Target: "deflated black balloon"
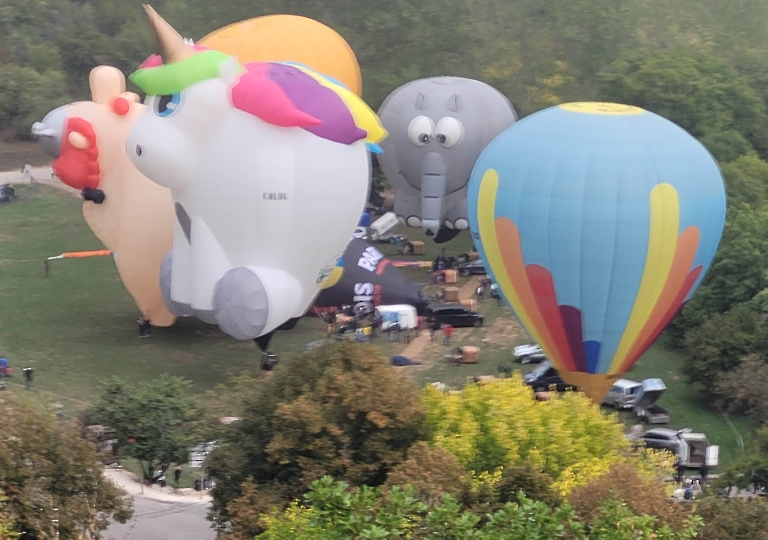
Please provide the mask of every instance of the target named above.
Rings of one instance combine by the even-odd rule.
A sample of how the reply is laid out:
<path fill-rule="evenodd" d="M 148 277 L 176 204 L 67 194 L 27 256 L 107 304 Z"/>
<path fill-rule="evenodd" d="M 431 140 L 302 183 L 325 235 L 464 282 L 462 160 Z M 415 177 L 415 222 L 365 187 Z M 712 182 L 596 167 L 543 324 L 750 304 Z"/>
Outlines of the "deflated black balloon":
<path fill-rule="evenodd" d="M 379 250 L 360 239 L 352 239 L 345 251 L 337 269 L 334 271 L 335 279 L 331 278 L 332 285 L 322 291 L 315 302 L 316 307 L 330 307 L 346 305 L 354 305 L 356 313 L 362 307 L 371 312 L 378 305 L 407 304 L 416 307 L 418 314 L 422 314 L 428 303 L 419 286 L 408 279 Z"/>

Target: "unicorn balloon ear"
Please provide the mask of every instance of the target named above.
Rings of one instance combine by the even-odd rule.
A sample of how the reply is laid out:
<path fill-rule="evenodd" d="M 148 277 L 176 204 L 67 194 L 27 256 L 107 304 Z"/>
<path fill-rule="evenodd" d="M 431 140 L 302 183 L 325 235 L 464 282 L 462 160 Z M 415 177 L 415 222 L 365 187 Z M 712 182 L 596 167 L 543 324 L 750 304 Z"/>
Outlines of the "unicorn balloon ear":
<path fill-rule="evenodd" d="M 163 61 L 166 64 L 178 62 L 188 58 L 196 52 L 190 44 L 186 43 L 182 36 L 168 23 L 149 5 L 143 3 L 143 7 L 155 35 L 157 50 Z"/>

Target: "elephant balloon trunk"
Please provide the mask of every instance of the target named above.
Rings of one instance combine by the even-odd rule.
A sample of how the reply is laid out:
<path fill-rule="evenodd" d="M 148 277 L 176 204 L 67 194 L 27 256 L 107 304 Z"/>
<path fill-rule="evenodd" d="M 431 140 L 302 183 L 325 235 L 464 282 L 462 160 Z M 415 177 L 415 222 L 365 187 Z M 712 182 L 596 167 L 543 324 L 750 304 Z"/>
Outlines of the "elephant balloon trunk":
<path fill-rule="evenodd" d="M 436 152 L 430 152 L 425 157 L 422 166 L 421 191 L 422 192 L 421 205 L 422 228 L 427 236 L 434 236 L 440 227 L 440 218 L 442 214 L 444 198 L 446 187 L 447 166 L 442 156 Z"/>

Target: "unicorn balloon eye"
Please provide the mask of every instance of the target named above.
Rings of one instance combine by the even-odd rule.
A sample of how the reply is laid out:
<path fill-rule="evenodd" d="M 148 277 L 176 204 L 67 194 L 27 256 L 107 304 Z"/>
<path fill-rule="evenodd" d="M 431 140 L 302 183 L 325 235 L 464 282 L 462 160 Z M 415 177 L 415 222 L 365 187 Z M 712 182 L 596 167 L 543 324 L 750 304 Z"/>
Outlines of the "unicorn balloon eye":
<path fill-rule="evenodd" d="M 167 117 L 178 111 L 181 103 L 181 93 L 175 93 L 169 95 L 153 96 L 152 105 L 152 109 L 155 113 L 157 115 L 161 117 Z"/>

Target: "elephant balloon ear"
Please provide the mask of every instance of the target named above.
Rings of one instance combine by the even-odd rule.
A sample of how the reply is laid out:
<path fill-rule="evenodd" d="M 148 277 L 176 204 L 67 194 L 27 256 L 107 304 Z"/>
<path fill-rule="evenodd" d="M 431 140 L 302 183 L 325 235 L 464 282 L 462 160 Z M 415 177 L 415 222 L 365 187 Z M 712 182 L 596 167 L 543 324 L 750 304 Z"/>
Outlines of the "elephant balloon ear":
<path fill-rule="evenodd" d="M 446 109 L 453 112 L 458 112 L 461 106 L 461 97 L 457 94 L 453 94 L 448 100 L 446 105 Z"/>
<path fill-rule="evenodd" d="M 426 106 L 427 98 L 423 93 L 419 92 L 417 95 L 416 99 L 415 108 L 418 110 L 423 110 Z"/>

